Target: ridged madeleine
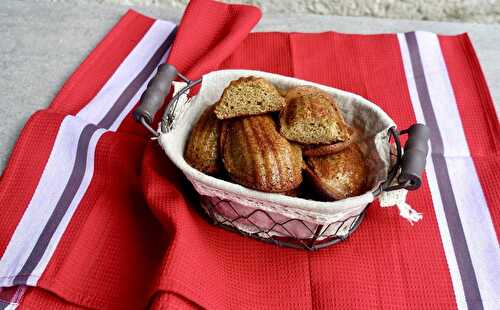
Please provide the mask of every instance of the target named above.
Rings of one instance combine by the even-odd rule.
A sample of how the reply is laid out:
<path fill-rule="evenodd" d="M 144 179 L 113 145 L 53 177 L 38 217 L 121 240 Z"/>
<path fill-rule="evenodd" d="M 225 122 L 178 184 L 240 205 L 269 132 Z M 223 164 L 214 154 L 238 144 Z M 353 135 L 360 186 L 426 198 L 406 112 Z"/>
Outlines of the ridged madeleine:
<path fill-rule="evenodd" d="M 270 115 L 259 115 L 227 120 L 223 121 L 221 137 L 221 148 L 223 163 L 232 180 L 247 187 L 268 192 L 285 192 L 296 188 L 302 183 L 302 170 L 303 162 L 300 148 L 290 143 L 277 132 L 275 124 Z"/>
<path fill-rule="evenodd" d="M 221 121 L 217 119 L 217 118 L 213 112 L 213 106 L 204 112 L 193 128 L 185 149 L 184 159 L 193 167 L 204 173 L 213 175 L 219 173 L 222 168 L 218 147 L 218 142 L 220 133 Z"/>
<path fill-rule="evenodd" d="M 338 200 L 362 194 L 364 192 L 366 184 L 367 168 L 362 153 L 357 144 L 353 144 L 341 152 L 325 156 L 313 157 L 306 158 L 306 172 L 312 186 L 322 195 L 335 200 Z"/>
<path fill-rule="evenodd" d="M 334 99 L 328 94 L 318 89 L 308 86 L 300 86 L 289 90 L 286 97 L 286 106 L 280 113 L 280 133 L 289 140 L 305 144 L 329 144 L 346 141 L 349 137 L 348 126 L 345 122 L 341 113 Z"/>

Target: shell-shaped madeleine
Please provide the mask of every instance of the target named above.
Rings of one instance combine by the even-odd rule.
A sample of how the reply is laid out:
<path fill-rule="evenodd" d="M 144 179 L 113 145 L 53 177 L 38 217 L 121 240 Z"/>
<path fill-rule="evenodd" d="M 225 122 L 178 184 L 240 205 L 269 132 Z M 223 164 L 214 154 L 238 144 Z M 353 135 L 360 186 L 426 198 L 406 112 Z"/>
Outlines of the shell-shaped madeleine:
<path fill-rule="evenodd" d="M 314 188 L 322 195 L 333 199 L 338 200 L 362 194 L 365 189 L 366 184 L 367 168 L 362 153 L 357 144 L 351 144 L 348 148 L 341 152 L 325 156 L 313 157 L 306 158 L 306 172 Z"/>
<path fill-rule="evenodd" d="M 224 166 L 232 179 L 236 182 L 250 188 L 268 192 L 284 192 L 297 188 L 302 181 L 302 168 L 303 162 L 300 148 L 290 143 L 278 133 L 274 122 L 269 114 L 232 119 L 223 121 L 221 140 L 222 155 Z"/>
<path fill-rule="evenodd" d="M 213 111 L 213 106 L 204 112 L 193 128 L 185 149 L 184 159 L 193 167 L 207 174 L 216 174 L 221 171 L 222 166 L 218 148 L 218 143 L 220 131 L 221 121 L 217 119 Z"/>
<path fill-rule="evenodd" d="M 283 136 L 290 140 L 304 144 L 333 144 L 331 143 L 346 141 L 349 137 L 348 127 L 335 101 L 330 95 L 325 92 L 310 86 L 300 86 L 289 90 L 286 96 L 286 106 L 280 113 L 280 131 Z"/>
<path fill-rule="evenodd" d="M 262 78 L 251 76 L 240 78 L 231 82 L 225 89 L 220 99 L 215 108 L 215 114 L 220 119 L 225 119 L 242 116 L 258 115 L 281 110 L 285 105 L 285 100 L 280 94 L 273 84 Z"/>

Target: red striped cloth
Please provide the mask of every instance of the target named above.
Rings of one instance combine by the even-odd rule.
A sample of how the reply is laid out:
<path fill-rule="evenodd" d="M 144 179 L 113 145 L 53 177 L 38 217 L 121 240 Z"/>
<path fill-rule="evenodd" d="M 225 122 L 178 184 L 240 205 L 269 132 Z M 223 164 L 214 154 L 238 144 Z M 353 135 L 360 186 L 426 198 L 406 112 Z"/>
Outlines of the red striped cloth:
<path fill-rule="evenodd" d="M 318 309 L 345 308 L 496 309 L 500 303 L 500 250 L 498 242 L 500 227 L 500 180 L 496 172 L 500 166 L 498 139 L 500 127 L 479 63 L 467 35 L 443 36 L 422 32 L 376 35 L 354 35 L 334 33 L 249 33 L 261 15 L 254 7 L 195 0 L 190 3 L 177 31 L 173 23 L 151 19 L 131 11 L 126 14 L 66 83 L 49 108 L 34 114 L 23 130 L 0 182 L 0 308 L 53 309 L 80 308 L 200 308 L 220 309 L 265 308 Z M 148 133 L 131 119 L 130 113 L 156 66 L 166 59 L 193 79 L 210 70 L 229 68 L 257 69 L 301 78 L 357 93 L 381 106 L 402 129 L 417 121 L 427 123 L 432 129 L 431 150 L 422 188 L 409 194 L 408 202 L 425 216 L 415 227 L 400 219 L 395 210 L 370 207 L 360 228 L 347 241 L 315 253 L 279 248 L 210 226 L 190 207 L 192 190 L 155 143 L 147 139 Z"/>

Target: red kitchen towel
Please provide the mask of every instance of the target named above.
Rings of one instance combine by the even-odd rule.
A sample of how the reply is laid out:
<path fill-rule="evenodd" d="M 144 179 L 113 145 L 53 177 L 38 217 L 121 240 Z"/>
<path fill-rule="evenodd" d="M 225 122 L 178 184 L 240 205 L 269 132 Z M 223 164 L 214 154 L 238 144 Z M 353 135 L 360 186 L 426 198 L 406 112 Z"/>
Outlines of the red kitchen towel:
<path fill-rule="evenodd" d="M 151 19 L 134 12 L 127 13 L 70 78 L 48 109 L 35 113 L 24 128 L 0 183 L 0 309 L 19 305 L 27 309 L 104 308 L 208 308 L 212 309 L 275 308 L 423 308 L 496 309 L 500 303 L 500 249 L 498 243 L 500 227 L 500 180 L 496 173 L 500 165 L 498 147 L 499 123 L 478 61 L 467 35 L 441 36 L 424 32 L 376 35 L 354 35 L 334 33 L 249 33 L 261 14 L 253 7 L 197 0 L 191 1 L 177 31 L 172 23 Z M 430 155 L 422 188 L 409 194 L 409 203 L 425 216 L 415 227 L 397 217 L 397 211 L 371 206 L 359 229 L 345 242 L 314 253 L 276 247 L 210 226 L 193 209 L 192 189 L 142 127 L 133 122 L 130 113 L 156 67 L 165 58 L 193 79 L 210 70 L 229 68 L 255 69 L 293 76 L 358 93 L 382 107 L 402 129 L 417 121 L 427 123 L 432 130 Z"/>

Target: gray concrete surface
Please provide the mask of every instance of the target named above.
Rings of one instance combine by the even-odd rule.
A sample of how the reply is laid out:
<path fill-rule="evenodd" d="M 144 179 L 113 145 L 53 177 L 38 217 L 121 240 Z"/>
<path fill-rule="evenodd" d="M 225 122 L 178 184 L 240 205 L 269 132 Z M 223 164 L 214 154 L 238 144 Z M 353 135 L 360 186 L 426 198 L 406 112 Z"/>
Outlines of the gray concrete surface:
<path fill-rule="evenodd" d="M 375 0 L 259 0 L 225 0 L 230 2 L 254 4 L 262 8 L 265 13 L 289 13 L 312 14 L 347 16 L 365 16 L 389 18 L 420 20 L 473 22 L 484 23 L 500 23 L 500 1 L 496 0 Z M 154 6 L 163 7 L 183 7 L 189 0 L 58 0 L 62 1 L 73 1 L 101 3 L 116 3 Z"/>
<path fill-rule="evenodd" d="M 45 108 L 71 73 L 129 7 L 124 5 L 54 2 L 47 0 L 28 3 L 23 1 L 1 0 L 0 5 L 0 116 L 3 120 L 0 124 L 0 172 L 2 170 L 21 129 L 30 115 L 36 110 Z M 469 32 L 478 53 L 495 101 L 500 103 L 500 63 L 498 59 L 500 55 L 500 26 L 470 24 L 425 22 L 419 21 L 308 15 L 289 15 L 265 14 L 255 31 L 293 31 L 314 32 L 332 30 L 341 32 L 364 33 L 397 32 L 416 30 L 425 30 L 448 34 Z M 182 13 L 181 9 L 175 8 L 148 6 L 136 6 L 137 10 L 154 17 L 178 21 Z"/>

